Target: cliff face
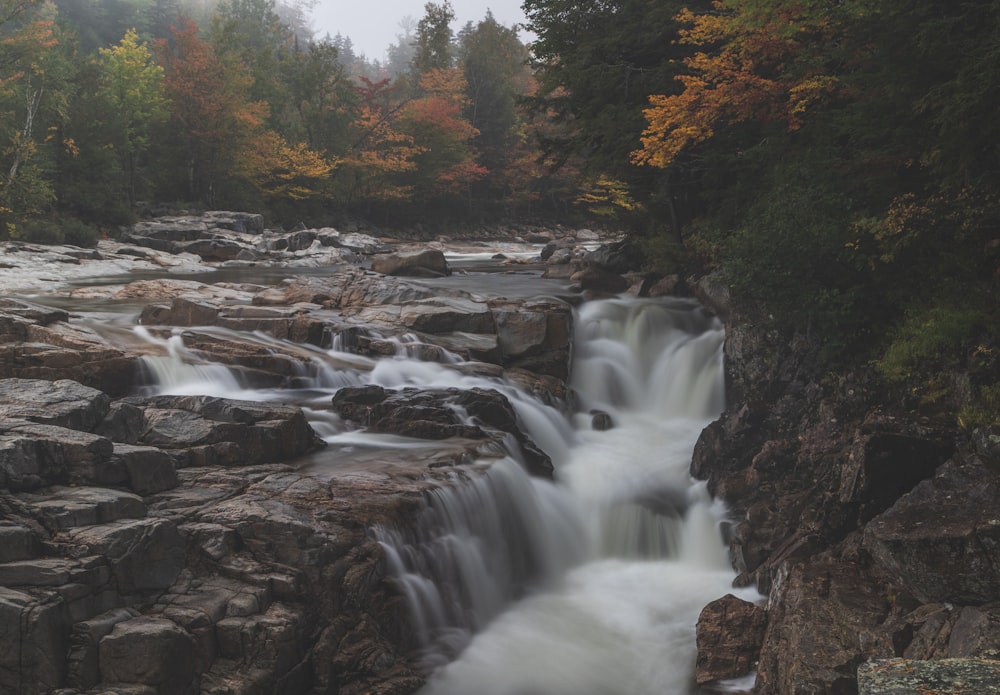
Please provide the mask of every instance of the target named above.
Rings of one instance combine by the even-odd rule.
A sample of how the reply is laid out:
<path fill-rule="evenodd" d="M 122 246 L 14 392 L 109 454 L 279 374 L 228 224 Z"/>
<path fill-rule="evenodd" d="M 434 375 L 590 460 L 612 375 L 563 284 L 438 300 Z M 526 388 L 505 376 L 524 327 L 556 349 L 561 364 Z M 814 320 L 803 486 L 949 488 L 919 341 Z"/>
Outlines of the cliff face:
<path fill-rule="evenodd" d="M 1000 641 L 1000 460 L 988 434 L 968 435 L 892 409 L 865 374 L 819 374 L 813 366 L 816 346 L 803 338 L 784 341 L 750 316 L 730 313 L 726 316 L 729 404 L 723 415 L 703 432 L 695 451 L 691 472 L 731 506 L 730 548 L 740 585 L 755 584 L 767 598 L 767 621 L 758 668 L 758 693 L 856 693 L 858 666 L 870 660 L 889 658 L 999 657 Z"/>

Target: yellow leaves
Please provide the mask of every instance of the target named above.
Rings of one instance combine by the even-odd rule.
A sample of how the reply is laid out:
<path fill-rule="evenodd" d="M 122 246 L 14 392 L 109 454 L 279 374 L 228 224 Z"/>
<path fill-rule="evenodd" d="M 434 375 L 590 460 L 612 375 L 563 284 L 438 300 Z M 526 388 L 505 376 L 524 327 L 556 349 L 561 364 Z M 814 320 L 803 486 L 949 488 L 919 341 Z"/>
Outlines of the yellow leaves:
<path fill-rule="evenodd" d="M 711 11 L 699 14 L 685 8 L 675 18 L 688 27 L 679 31 L 681 43 L 705 49 L 693 53 L 682 61 L 689 72 L 677 78 L 684 88 L 678 95 L 651 95 L 649 107 L 644 112 L 648 125 L 641 138 L 642 148 L 631 153 L 633 163 L 661 168 L 668 167 L 682 152 L 711 138 L 720 125 L 754 121 L 762 124 L 781 123 L 789 130 L 799 129 L 808 111 L 835 96 L 840 88 L 839 80 L 815 65 L 813 44 L 835 31 L 829 18 L 824 12 L 790 0 L 762 3 L 745 0 L 715 0 Z"/>
<path fill-rule="evenodd" d="M 303 143 L 290 144 L 274 132 L 268 131 L 261 134 L 241 159 L 244 169 L 244 175 L 251 179 L 264 197 L 274 200 L 304 200 L 320 195 L 335 165 Z"/>
<path fill-rule="evenodd" d="M 591 213 L 601 216 L 611 216 L 619 212 L 634 210 L 639 206 L 631 196 L 626 183 L 611 178 L 606 175 L 602 175 L 585 188 L 585 192 L 576 199 L 576 203 L 585 206 Z"/>

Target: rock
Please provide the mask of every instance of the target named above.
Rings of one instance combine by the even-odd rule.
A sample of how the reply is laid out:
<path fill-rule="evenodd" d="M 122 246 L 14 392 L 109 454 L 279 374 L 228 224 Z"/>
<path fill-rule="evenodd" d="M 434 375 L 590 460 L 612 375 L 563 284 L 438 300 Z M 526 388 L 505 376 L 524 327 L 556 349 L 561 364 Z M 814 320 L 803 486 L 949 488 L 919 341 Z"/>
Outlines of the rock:
<path fill-rule="evenodd" d="M 565 379 L 569 377 L 570 357 L 570 345 L 573 327 L 572 309 L 567 303 L 551 300 L 533 300 L 517 303 L 497 300 L 491 304 L 501 355 L 501 365 L 512 368 L 521 368 Z"/>
<path fill-rule="evenodd" d="M 170 587 L 182 569 L 185 558 L 185 545 L 174 523 L 165 519 L 145 518 L 121 520 L 110 523 L 71 529 L 66 532 L 67 538 L 91 554 L 98 554 L 109 559 L 119 592 L 124 596 L 128 597 L 134 594 L 162 590 Z"/>
<path fill-rule="evenodd" d="M 48 485 L 63 484 L 71 481 L 84 482 L 92 480 L 93 472 L 109 460 L 113 451 L 113 444 L 106 437 L 50 425 L 38 424 L 22 420 L 0 420 L 0 488 L 5 487 L 13 491 L 32 490 Z"/>
<path fill-rule="evenodd" d="M 178 479 L 173 458 L 158 448 L 116 444 L 109 466 L 124 469 L 128 486 L 139 495 L 148 495 L 172 489 L 178 485 Z"/>
<path fill-rule="evenodd" d="M 890 509 L 871 521 L 865 529 L 864 545 L 879 565 L 899 583 L 924 602 L 952 602 L 962 605 L 990 603 L 1000 597 L 1000 517 L 996 503 L 1000 496 L 1000 472 L 991 470 L 974 457 L 965 459 L 953 459 L 939 469 L 936 476 L 919 484 Z"/>
<path fill-rule="evenodd" d="M 929 661 L 918 661 L 895 658 L 862 663 L 858 669 L 858 695 L 920 695 L 932 693 L 936 695 L 963 695 L 969 693 L 977 695 L 994 695 L 1000 692 L 1000 661 L 987 659 L 948 659 Z"/>
<path fill-rule="evenodd" d="M 134 494 L 119 490 L 91 487 L 67 487 L 55 486 L 36 493 L 23 494 L 18 497 L 31 505 L 49 527 L 62 530 L 117 521 L 121 519 L 137 519 L 145 517 L 147 509 L 141 498 Z"/>
<path fill-rule="evenodd" d="M 199 691 L 195 675 L 195 642 L 191 636 L 171 621 L 160 618 L 142 616 L 119 622 L 113 626 L 112 633 L 100 639 L 99 648 L 100 673 L 104 682 L 111 684 L 139 684 L 151 686 L 158 695 L 192 695 Z"/>
<path fill-rule="evenodd" d="M 695 679 L 700 686 L 712 681 L 736 678 L 747 675 L 753 671 L 759 658 L 767 623 L 766 610 L 730 594 L 709 604 L 701 611 L 696 628 L 697 657 Z"/>
<path fill-rule="evenodd" d="M 591 421 L 591 428 L 597 431 L 606 431 L 612 429 L 614 426 L 614 421 L 609 413 L 602 411 L 591 411 L 592 418 Z"/>
<path fill-rule="evenodd" d="M 613 274 L 622 275 L 626 273 L 640 269 L 644 265 L 645 255 L 637 245 L 630 241 L 621 241 L 603 245 L 597 249 L 586 254 L 583 259 L 585 263 L 597 266 Z"/>
<path fill-rule="evenodd" d="M 378 273 L 389 275 L 426 277 L 435 277 L 448 276 L 451 272 L 444 255 L 440 250 L 428 249 L 420 252 L 404 253 L 394 253 L 375 256 L 372 260 L 372 270 Z"/>
<path fill-rule="evenodd" d="M 802 692 L 829 693 L 849 692 L 854 690 L 857 665 L 865 659 L 892 656 L 894 648 L 891 639 L 879 629 L 889 615 L 891 589 L 859 558 L 845 562 L 830 552 L 810 557 L 809 562 L 788 562 L 782 566 L 768 600 L 768 623 L 758 667 L 757 692 L 764 694 Z"/>
<path fill-rule="evenodd" d="M 415 389 L 392 391 L 370 387 L 346 387 L 339 390 L 332 399 L 333 408 L 341 417 L 355 422 L 373 432 L 389 433 L 424 439 L 447 439 L 453 437 L 471 439 L 489 439 L 502 445 L 507 435 L 513 435 L 524 453 L 528 470 L 534 474 L 550 477 L 553 471 L 551 461 L 518 427 L 516 414 L 506 397 L 497 391 L 476 388 L 468 390 L 451 389 L 422 391 Z"/>
<path fill-rule="evenodd" d="M 143 421 L 135 443 L 167 450 L 188 450 L 188 465 L 225 465 L 244 466 L 291 459 L 324 445 L 309 425 L 299 407 L 199 396 L 158 396 L 149 398 L 133 397 L 122 399 L 124 403 L 141 409 Z M 127 415 L 131 411 L 121 410 L 120 414 Z"/>
<path fill-rule="evenodd" d="M 100 391 L 69 380 L 50 381 L 33 379 L 1 379 L 0 384 L 0 418 L 20 418 L 39 423 L 91 432 L 104 418 L 110 407 L 110 398 Z"/>
<path fill-rule="evenodd" d="M 117 608 L 88 620 L 81 621 L 73 625 L 67 662 L 67 685 L 74 688 L 84 690 L 101 682 L 99 655 L 99 644 L 101 639 L 110 634 L 116 624 L 138 617 L 139 613 L 135 609 Z"/>
<path fill-rule="evenodd" d="M 569 279 L 580 286 L 580 290 L 616 294 L 624 292 L 628 289 L 628 281 L 620 275 L 596 266 L 587 266 L 572 274 Z"/>
<path fill-rule="evenodd" d="M 137 372 L 136 358 L 128 355 L 91 330 L 59 321 L 51 322 L 51 316 L 40 316 L 28 307 L 20 315 L 0 309 L 0 379 L 15 378 L 53 381 L 65 379 L 75 381 L 113 396 L 124 394 L 133 386 Z"/>

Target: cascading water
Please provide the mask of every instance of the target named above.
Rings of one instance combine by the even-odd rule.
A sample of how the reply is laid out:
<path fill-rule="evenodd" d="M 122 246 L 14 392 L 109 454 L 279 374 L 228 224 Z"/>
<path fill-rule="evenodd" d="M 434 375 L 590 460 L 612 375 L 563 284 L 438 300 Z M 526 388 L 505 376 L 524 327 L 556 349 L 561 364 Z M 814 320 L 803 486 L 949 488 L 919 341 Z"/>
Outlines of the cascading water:
<path fill-rule="evenodd" d="M 698 433 L 723 408 L 722 325 L 690 302 L 616 299 L 586 302 L 577 312 L 572 385 L 581 406 L 572 420 L 506 381 L 475 376 L 447 362 L 419 362 L 426 352 L 411 340 L 402 340 L 397 355 L 374 361 L 340 352 L 299 348 L 309 371 L 302 397 L 294 399 L 286 392 L 247 391 L 223 368 L 205 364 L 193 369 L 179 336 L 160 342 L 165 355 L 147 360 L 161 393 L 203 393 L 240 398 L 297 400 L 326 441 L 343 446 L 426 447 L 426 442 L 349 431 L 323 405 L 339 387 L 369 383 L 389 388 L 493 388 L 505 393 L 517 412 L 520 424 L 556 465 L 556 483 L 528 477 L 513 443 L 505 458 L 481 464 L 488 470 L 426 495 L 426 509 L 410 530 L 375 529 L 397 581 L 409 603 L 430 676 L 422 695 L 680 695 L 690 692 L 694 658 L 694 625 L 701 606 L 732 591 L 732 575 L 719 532 L 721 510 L 714 508 L 703 486 L 691 483 L 687 470 Z M 592 427 L 594 413 L 613 424 L 608 430 Z"/>
<path fill-rule="evenodd" d="M 694 658 L 694 625 L 701 606 L 731 591 L 732 575 L 718 529 L 720 510 L 714 509 L 702 485 L 692 485 L 687 473 L 693 446 L 700 430 L 723 409 L 722 325 L 691 304 L 619 299 L 585 303 L 578 313 L 573 384 L 582 405 L 571 431 L 552 425 L 549 411 L 526 407 L 523 399 L 514 399 L 523 425 L 557 464 L 557 484 L 531 480 L 535 493 L 511 495 L 497 480 L 525 474 L 509 464 L 496 467 L 470 492 L 469 485 L 439 490 L 428 500 L 428 517 L 420 522 L 418 537 L 382 536 L 385 546 L 416 615 L 433 672 L 421 695 L 659 695 L 690 692 Z M 552 559 L 544 568 L 522 563 L 529 571 L 510 573 L 511 555 Z M 594 411 L 609 415 L 613 426 L 605 431 L 589 426 Z M 453 514 L 446 509 L 466 506 L 472 514 Z M 507 502 L 482 503 L 487 496 Z M 458 658 L 441 666 L 458 649 Z"/>

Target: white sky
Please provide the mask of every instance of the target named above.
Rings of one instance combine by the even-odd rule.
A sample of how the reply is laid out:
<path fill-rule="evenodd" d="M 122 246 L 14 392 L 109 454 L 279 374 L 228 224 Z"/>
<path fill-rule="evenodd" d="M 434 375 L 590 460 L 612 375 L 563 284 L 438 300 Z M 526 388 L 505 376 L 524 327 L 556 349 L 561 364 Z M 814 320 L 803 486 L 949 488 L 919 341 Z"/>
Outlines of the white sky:
<path fill-rule="evenodd" d="M 368 60 L 383 60 L 386 48 L 397 41 L 397 35 L 401 34 L 400 21 L 408 15 L 416 22 L 423 17 L 426 0 L 317 0 L 311 16 L 316 38 L 323 38 L 328 32 L 332 37 L 338 33 L 350 37 L 356 54 L 364 54 Z M 456 33 L 468 22 L 477 22 L 483 19 L 489 9 L 498 23 L 508 27 L 526 21 L 521 8 L 521 0 L 450 0 L 457 17 L 451 28 Z M 518 31 L 522 41 L 526 40 L 524 31 Z M 434 0 L 437 5 L 443 4 L 444 0 Z"/>

